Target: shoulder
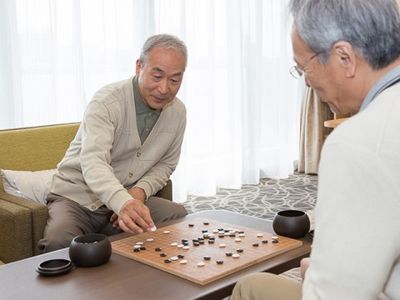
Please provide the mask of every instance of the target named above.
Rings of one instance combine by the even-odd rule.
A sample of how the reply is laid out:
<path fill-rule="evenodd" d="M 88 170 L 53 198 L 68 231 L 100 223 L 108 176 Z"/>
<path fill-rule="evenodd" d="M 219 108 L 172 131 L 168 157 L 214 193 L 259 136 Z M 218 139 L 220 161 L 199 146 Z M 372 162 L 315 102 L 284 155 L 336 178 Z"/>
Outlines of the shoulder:
<path fill-rule="evenodd" d="M 91 102 L 103 103 L 107 105 L 116 102 L 122 102 L 133 99 L 133 95 L 132 78 L 112 83 L 105 86 L 99 89 L 94 95 Z"/>
<path fill-rule="evenodd" d="M 163 113 L 170 116 L 177 117 L 186 118 L 186 108 L 184 104 L 180 99 L 176 97 L 176 98 L 163 108 Z"/>
<path fill-rule="evenodd" d="M 377 96 L 373 102 L 365 109 L 344 122 L 334 130 L 328 137 L 323 148 L 328 148 L 337 145 L 343 145 L 366 148 L 374 152 L 379 151 L 382 147 L 389 146 L 387 143 L 393 138 L 397 136 L 400 131 L 400 102 L 400 83 L 387 89 Z"/>

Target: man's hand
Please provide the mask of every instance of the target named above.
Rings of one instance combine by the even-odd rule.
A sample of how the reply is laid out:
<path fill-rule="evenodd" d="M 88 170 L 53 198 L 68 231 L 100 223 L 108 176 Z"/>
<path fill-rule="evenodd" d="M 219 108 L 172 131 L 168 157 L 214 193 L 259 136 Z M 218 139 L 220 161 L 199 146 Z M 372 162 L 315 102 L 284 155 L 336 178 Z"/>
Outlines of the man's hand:
<path fill-rule="evenodd" d="M 131 199 L 124 204 L 121 209 L 117 221 L 118 225 L 123 231 L 133 233 L 141 233 L 148 230 L 154 226 L 154 223 L 152 219 L 148 208 L 141 200 L 137 199 Z M 114 214 L 111 218 L 111 223 L 113 220 Z"/>
<path fill-rule="evenodd" d="M 310 262 L 310 258 L 308 256 L 307 258 L 303 258 L 300 263 L 300 271 L 302 279 L 304 280 L 305 276 L 305 274 L 309 266 Z"/>

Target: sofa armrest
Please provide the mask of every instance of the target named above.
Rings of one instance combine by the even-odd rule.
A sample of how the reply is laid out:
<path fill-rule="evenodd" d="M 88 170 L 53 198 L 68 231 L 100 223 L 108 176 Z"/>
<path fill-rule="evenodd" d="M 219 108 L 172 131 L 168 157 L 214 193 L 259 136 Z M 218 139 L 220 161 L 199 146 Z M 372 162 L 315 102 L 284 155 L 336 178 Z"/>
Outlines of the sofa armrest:
<path fill-rule="evenodd" d="M 6 263 L 32 256 L 32 245 L 31 222 L 31 213 L 28 209 L 7 201 L 0 199 L 0 260 Z"/>
<path fill-rule="evenodd" d="M 18 257 L 17 259 L 21 259 L 27 257 L 33 256 L 41 253 L 37 246 L 38 242 L 43 236 L 44 229 L 47 223 L 48 214 L 48 210 L 46 205 L 41 204 L 19 197 L 14 196 L 4 192 L 0 192 L 0 203 L 3 203 L 4 206 L 6 202 L 7 203 L 12 204 L 21 208 L 21 211 L 29 211 L 29 217 L 25 220 L 29 221 L 30 241 L 30 246 L 28 247 L 25 245 L 17 245 L 20 247 L 30 249 L 30 254 L 26 256 L 22 257 Z"/>
<path fill-rule="evenodd" d="M 168 180 L 166 186 L 163 187 L 155 196 L 169 200 L 173 201 L 173 197 L 172 182 L 171 180 Z"/>

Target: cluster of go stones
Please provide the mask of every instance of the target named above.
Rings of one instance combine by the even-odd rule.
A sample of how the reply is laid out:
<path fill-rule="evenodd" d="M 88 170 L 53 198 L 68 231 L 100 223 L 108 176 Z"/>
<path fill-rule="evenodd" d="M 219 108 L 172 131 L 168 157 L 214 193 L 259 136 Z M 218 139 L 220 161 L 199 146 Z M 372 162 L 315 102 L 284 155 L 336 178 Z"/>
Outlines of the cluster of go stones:
<path fill-rule="evenodd" d="M 232 228 L 217 228 L 219 229 L 214 229 L 210 232 L 207 228 L 202 230 L 202 236 L 192 239 L 192 246 L 197 247 L 206 243 L 210 244 L 214 244 L 217 236 L 220 240 L 226 237 L 234 238 L 236 243 L 240 243 L 245 236 L 245 232 Z M 188 262 L 182 254 L 172 256 L 167 259 L 168 255 L 163 251 L 161 247 L 157 247 L 153 249 L 157 252 L 160 252 L 160 257 L 164 258 L 164 263 L 168 264 L 179 260 L 179 264 L 187 264 Z M 185 250 L 190 250 L 190 242 L 186 239 L 182 239 L 181 242 L 172 242 L 169 246 Z M 240 258 L 240 254 L 245 250 L 239 247 L 235 251 L 235 253 L 231 252 L 225 252 L 226 257 L 231 257 L 235 259 Z M 146 249 L 143 242 L 137 242 L 133 248 L 133 252 L 139 252 Z M 197 263 L 197 267 L 205 267 L 205 261 L 211 261 L 211 256 L 204 256 L 202 261 Z M 278 243 L 280 238 L 274 234 L 271 238 L 271 243 Z M 215 264 L 222 265 L 225 261 L 216 259 Z M 218 248 L 226 248 L 226 243 L 219 243 Z M 263 238 L 263 233 L 257 233 L 256 238 Z M 267 244 L 269 240 L 264 239 L 260 240 L 262 244 Z M 252 243 L 252 247 L 259 247 L 259 242 Z M 195 224 L 189 222 L 188 227 L 191 228 L 195 227 Z M 154 239 L 150 238 L 145 241 L 153 243 Z M 209 222 L 203 222 L 203 226 L 209 226 Z M 170 230 L 165 230 L 162 234 L 169 234 Z"/>

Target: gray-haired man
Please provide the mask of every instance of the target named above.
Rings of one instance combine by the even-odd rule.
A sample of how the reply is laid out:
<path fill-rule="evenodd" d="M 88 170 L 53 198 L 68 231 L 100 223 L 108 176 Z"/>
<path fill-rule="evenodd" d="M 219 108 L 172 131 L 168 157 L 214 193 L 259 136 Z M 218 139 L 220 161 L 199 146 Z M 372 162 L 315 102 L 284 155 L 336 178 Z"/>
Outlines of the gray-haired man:
<path fill-rule="evenodd" d="M 95 94 L 86 111 L 83 120 L 75 138 L 58 166 L 58 171 L 53 180 L 51 191 L 48 198 L 49 217 L 43 239 L 39 241 L 39 247 L 46 252 L 69 246 L 70 242 L 76 235 L 93 232 L 110 232 L 110 217 L 114 214 L 113 224 L 126 232 L 139 233 L 148 230 L 158 223 L 170 219 L 184 216 L 186 212 L 183 206 L 154 196 L 166 183 L 178 163 L 186 124 L 186 112 L 184 104 L 176 97 L 182 82 L 187 60 L 187 50 L 183 42 L 172 36 L 163 34 L 150 37 L 144 44 L 140 57 L 136 63 L 136 76 L 104 87 Z"/>
<path fill-rule="evenodd" d="M 268 274 L 257 274 L 243 279 L 236 285 L 232 299 L 363 299 L 400 299 L 400 109 L 400 17 L 396 0 L 292 0 L 291 8 L 294 19 L 292 42 L 296 64 L 293 70 L 299 76 L 304 75 L 306 83 L 315 89 L 321 100 L 328 103 L 332 110 L 338 113 L 352 113 L 356 115 L 335 129 L 326 141 L 322 152 L 319 173 L 319 184 L 317 206 L 315 212 L 315 234 L 309 266 L 304 262 L 305 279 L 303 285 Z"/>

